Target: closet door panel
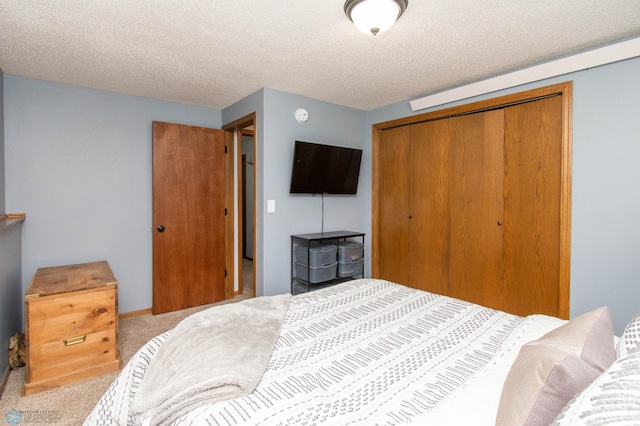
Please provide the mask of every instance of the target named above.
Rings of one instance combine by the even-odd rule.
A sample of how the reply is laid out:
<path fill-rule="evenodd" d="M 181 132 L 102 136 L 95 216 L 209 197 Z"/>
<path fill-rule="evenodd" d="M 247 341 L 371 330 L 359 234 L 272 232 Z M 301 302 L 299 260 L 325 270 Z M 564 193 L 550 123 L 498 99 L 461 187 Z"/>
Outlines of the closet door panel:
<path fill-rule="evenodd" d="M 379 144 L 379 239 L 379 278 L 388 280 L 409 286 L 409 269 L 408 258 L 409 236 L 409 150 L 410 130 L 408 126 L 386 130 L 380 133 Z"/>
<path fill-rule="evenodd" d="M 410 214 L 409 265 L 409 281 L 411 287 L 444 295 L 448 288 L 449 268 L 449 225 L 450 127 L 450 118 L 411 125 L 410 166 Z"/>
<path fill-rule="evenodd" d="M 451 218 L 450 239 L 450 274 L 449 295 L 458 298 L 498 309 L 502 306 L 501 288 L 502 276 L 503 196 L 503 130 L 504 118 L 502 109 L 486 112 L 476 113 L 452 119 L 450 211 Z"/>
<path fill-rule="evenodd" d="M 537 313 L 559 315 L 560 204 L 562 159 L 562 98 L 558 96 L 505 108 L 505 174 L 504 191 L 505 207 L 504 228 L 505 232 L 504 247 L 504 300 L 503 309 L 511 313 L 522 315 Z"/>

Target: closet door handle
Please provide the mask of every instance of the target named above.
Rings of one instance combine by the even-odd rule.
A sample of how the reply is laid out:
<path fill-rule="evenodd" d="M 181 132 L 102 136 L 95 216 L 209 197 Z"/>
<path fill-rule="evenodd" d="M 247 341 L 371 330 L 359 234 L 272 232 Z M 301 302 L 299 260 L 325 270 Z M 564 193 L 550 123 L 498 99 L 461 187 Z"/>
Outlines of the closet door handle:
<path fill-rule="evenodd" d="M 157 227 L 157 231 L 161 233 L 164 232 L 165 228 L 163 225 L 161 225 Z"/>

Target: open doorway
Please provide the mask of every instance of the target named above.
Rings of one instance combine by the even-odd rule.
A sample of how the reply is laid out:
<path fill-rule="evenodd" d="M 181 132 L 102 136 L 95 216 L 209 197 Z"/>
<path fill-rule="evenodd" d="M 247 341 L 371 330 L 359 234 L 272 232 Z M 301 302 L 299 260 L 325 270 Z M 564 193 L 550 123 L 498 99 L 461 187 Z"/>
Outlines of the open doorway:
<path fill-rule="evenodd" d="M 255 112 L 222 127 L 227 133 L 227 143 L 229 150 L 230 167 L 233 171 L 234 178 L 229 189 L 234 195 L 234 201 L 229 213 L 230 219 L 228 226 L 232 227 L 233 241 L 228 241 L 228 247 L 233 247 L 227 263 L 233 265 L 229 275 L 229 289 L 232 295 L 242 295 L 246 297 L 254 297 L 256 293 L 256 263 L 257 259 L 256 240 L 256 171 L 257 133 L 255 127 Z"/>
<path fill-rule="evenodd" d="M 238 143 L 241 150 L 241 176 L 238 180 L 241 199 L 241 207 L 239 225 L 242 229 L 241 248 L 240 246 L 242 265 L 242 285 L 239 290 L 240 295 L 250 292 L 255 296 L 255 281 L 253 272 L 255 231 L 255 208 L 255 137 L 252 125 L 238 131 Z"/>

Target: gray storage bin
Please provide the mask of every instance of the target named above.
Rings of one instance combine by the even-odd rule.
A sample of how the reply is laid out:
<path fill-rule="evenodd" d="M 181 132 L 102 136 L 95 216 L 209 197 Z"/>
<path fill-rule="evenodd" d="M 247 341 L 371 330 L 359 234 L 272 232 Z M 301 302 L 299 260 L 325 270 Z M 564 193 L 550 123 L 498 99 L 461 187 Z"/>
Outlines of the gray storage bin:
<path fill-rule="evenodd" d="M 338 262 L 338 275 L 340 278 L 349 277 L 357 275 L 362 275 L 363 271 L 364 259 L 355 260 L 350 262 Z"/>
<path fill-rule="evenodd" d="M 338 261 L 344 263 L 348 263 L 364 258 L 364 244 L 358 242 L 346 241 L 344 242 L 340 242 L 338 246 Z"/>
<path fill-rule="evenodd" d="M 312 283 L 318 283 L 334 279 L 336 278 L 336 271 L 338 263 L 334 261 L 333 263 L 319 266 L 309 266 L 305 263 L 296 262 L 296 277 L 302 280 Z M 335 261 L 335 251 L 334 253 L 334 259 Z"/>
<path fill-rule="evenodd" d="M 336 262 L 337 245 L 316 245 L 309 247 L 308 257 L 308 264 L 312 267 L 323 267 L 321 266 L 332 264 Z M 301 263 L 307 265 L 307 247 L 304 245 L 298 245 L 295 249 L 296 263 Z"/>

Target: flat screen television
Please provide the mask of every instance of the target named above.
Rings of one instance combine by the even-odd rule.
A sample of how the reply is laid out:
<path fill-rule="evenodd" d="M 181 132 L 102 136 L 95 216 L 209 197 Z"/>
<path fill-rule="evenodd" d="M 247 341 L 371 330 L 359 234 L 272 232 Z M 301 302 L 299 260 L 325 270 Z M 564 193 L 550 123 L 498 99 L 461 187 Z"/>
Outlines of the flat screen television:
<path fill-rule="evenodd" d="M 290 188 L 290 194 L 356 194 L 357 190 L 362 150 L 300 141 L 295 141 Z"/>

